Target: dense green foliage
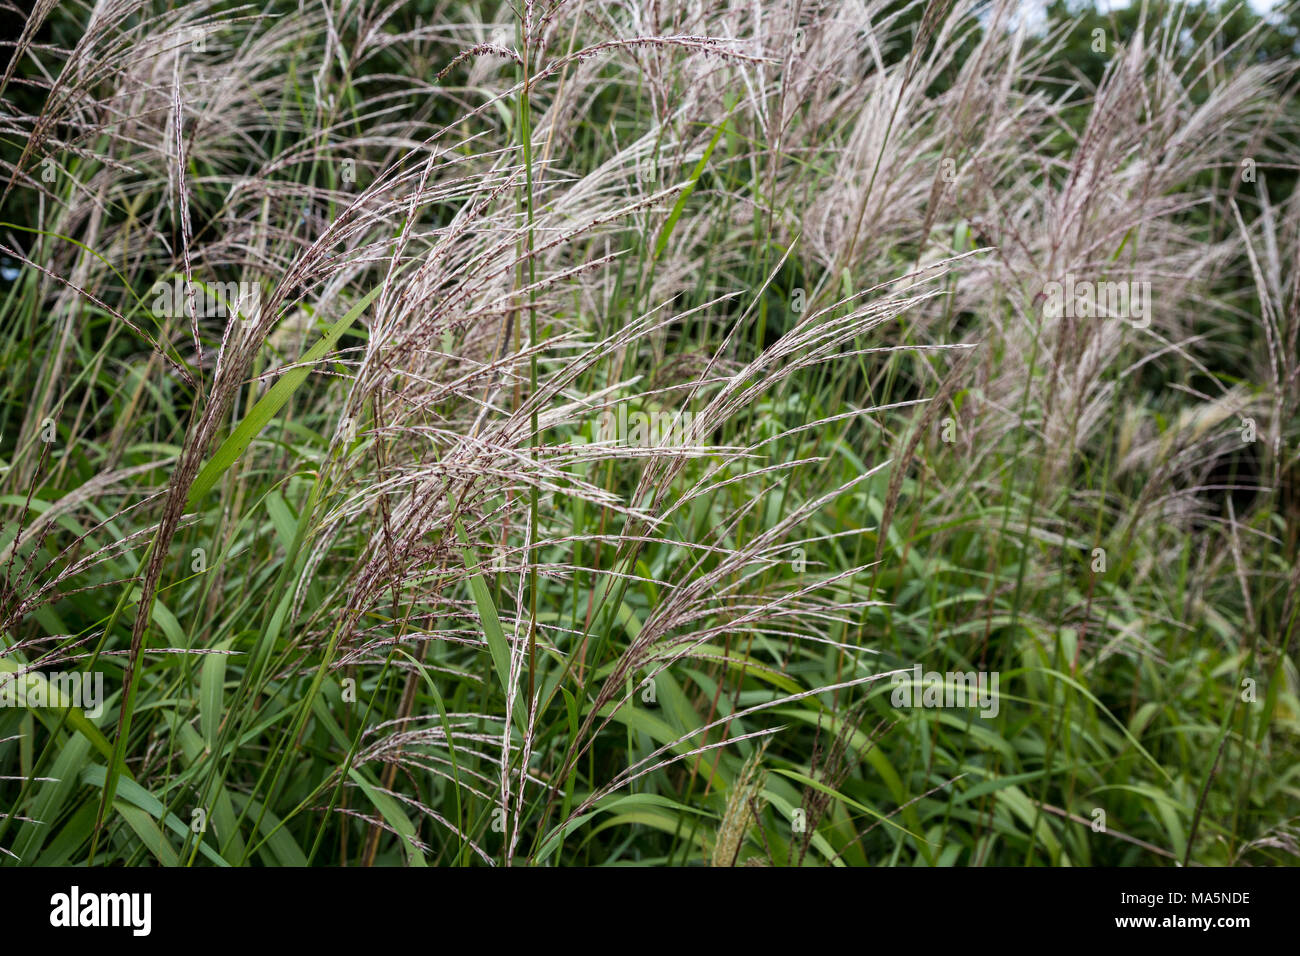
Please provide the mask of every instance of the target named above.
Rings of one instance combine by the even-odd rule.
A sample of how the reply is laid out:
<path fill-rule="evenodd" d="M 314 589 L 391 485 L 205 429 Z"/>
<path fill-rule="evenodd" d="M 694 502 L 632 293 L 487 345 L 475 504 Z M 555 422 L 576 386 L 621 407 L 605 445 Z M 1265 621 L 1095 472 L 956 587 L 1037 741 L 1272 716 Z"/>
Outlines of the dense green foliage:
<path fill-rule="evenodd" d="M 116 1 L 61 4 L 17 25 L 0 97 L 0 667 L 44 691 L 61 673 L 103 674 L 103 712 L 61 699 L 0 708 L 0 864 L 443 865 L 457 864 L 976 865 L 1290 864 L 1300 850 L 1300 702 L 1296 664 L 1300 520 L 1300 220 L 1292 26 L 1198 5 L 1143 6 L 1104 17 L 1053 4 L 1045 23 L 1016 30 L 1018 4 L 779 2 L 477 4 Z M 898 680 L 921 671 L 997 678 L 984 706 L 900 706 Z M 1060 314 L 1044 304 L 1065 278 L 1148 290 L 1142 315 Z"/>

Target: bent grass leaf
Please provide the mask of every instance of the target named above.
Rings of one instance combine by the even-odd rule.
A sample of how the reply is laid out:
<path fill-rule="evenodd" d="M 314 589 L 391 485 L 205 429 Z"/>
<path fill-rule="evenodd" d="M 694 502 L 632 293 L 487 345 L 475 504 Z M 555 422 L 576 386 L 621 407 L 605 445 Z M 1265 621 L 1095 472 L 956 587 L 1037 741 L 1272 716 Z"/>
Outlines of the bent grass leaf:
<path fill-rule="evenodd" d="M 187 510 L 193 510 L 199 501 L 212 489 L 219 478 L 237 461 L 253 440 L 278 412 L 307 378 L 313 366 L 330 352 L 341 337 L 355 322 L 382 290 L 382 286 L 377 286 L 355 303 L 300 359 L 296 364 L 282 375 L 219 447 L 214 455 L 203 467 L 191 486 L 187 501 Z"/>

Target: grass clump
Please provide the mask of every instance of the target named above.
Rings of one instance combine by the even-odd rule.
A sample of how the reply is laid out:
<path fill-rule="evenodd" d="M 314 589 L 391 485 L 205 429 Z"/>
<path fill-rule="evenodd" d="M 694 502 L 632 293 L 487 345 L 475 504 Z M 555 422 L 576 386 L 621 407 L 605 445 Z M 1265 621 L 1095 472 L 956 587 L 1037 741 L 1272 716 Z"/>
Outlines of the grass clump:
<path fill-rule="evenodd" d="M 1198 5 L 1147 5 L 1093 42 L 1087 73 L 1061 66 L 1080 38 L 1067 12 L 1026 24 L 1015 3 L 495 4 L 116 1 L 37 6 L 17 25 L 1 87 L 0 671 L 45 685 L 68 673 L 103 676 L 98 707 L 55 693 L 0 713 L 0 863 L 20 864 L 311 865 L 1081 865 L 1290 863 L 1297 853 L 1297 461 L 1300 305 L 1294 61 L 1277 55 L 1279 31 Z M 992 695 L 968 706 L 931 706 L 966 679 Z"/>

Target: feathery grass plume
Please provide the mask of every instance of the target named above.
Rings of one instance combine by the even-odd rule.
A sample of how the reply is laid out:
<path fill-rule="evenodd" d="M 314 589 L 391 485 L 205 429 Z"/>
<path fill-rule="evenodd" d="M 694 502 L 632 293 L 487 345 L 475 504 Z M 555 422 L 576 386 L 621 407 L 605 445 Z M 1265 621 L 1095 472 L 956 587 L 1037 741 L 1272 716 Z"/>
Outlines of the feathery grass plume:
<path fill-rule="evenodd" d="M 1237 30 L 1193 4 L 1143 4 L 1080 59 L 1081 21 L 1030 22 L 1012 0 L 538 3 L 523 4 L 112 2 L 38 3 L 4 46 L 0 125 L 0 662 L 6 671 L 101 671 L 110 692 L 102 715 L 0 706 L 0 864 L 483 865 L 1261 864 L 1294 857 L 1286 768 L 1296 757 L 1300 362 L 1300 203 L 1295 194 L 1295 62 L 1271 57 L 1268 25 Z M 1002 677 L 998 709 L 896 705 L 888 678 L 914 669 Z M 129 801 L 148 795 L 148 826 Z"/>
<path fill-rule="evenodd" d="M 753 803 L 762 791 L 766 774 L 760 766 L 766 747 L 766 742 L 755 750 L 754 754 L 745 762 L 731 788 L 715 839 L 711 862 L 712 866 L 734 866 L 740 863 L 747 866 L 747 861 L 741 861 L 740 856 L 750 830 L 758 820 L 759 811 Z"/>

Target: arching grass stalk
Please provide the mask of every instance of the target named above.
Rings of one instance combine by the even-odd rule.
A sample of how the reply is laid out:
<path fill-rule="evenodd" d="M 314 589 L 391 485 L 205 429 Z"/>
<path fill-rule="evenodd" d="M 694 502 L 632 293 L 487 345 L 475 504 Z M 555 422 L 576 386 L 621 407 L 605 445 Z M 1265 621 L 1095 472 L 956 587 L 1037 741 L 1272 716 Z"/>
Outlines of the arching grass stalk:
<path fill-rule="evenodd" d="M 534 218 L 534 183 L 532 165 L 530 83 L 530 3 L 526 2 L 519 22 L 522 83 L 518 94 L 517 105 L 526 185 L 524 198 L 526 225 L 524 240 L 523 268 L 527 270 L 529 332 L 531 349 L 539 339 L 535 303 Z M 529 589 L 528 676 L 527 706 L 531 708 L 535 692 L 536 674 L 536 634 L 538 614 L 538 581 L 535 549 L 539 512 L 539 494 L 537 485 L 534 481 L 530 486 L 530 518 L 527 547 Z M 538 446 L 540 442 L 538 409 L 534 400 L 538 392 L 538 358 L 535 349 L 530 356 L 529 380 L 530 384 L 532 456 L 535 463 L 538 458 Z"/>

